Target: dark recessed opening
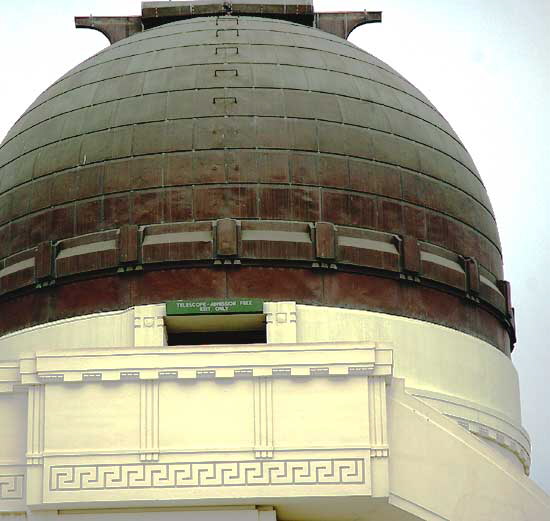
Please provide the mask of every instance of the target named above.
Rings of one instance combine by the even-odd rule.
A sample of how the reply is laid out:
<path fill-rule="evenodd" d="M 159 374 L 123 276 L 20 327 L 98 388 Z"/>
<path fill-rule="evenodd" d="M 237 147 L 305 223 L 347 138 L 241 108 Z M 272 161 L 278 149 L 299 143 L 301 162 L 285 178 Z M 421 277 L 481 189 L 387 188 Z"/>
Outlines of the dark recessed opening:
<path fill-rule="evenodd" d="M 202 345 L 245 344 L 267 343 L 267 333 L 265 315 L 261 313 L 249 314 L 209 315 L 183 316 L 169 316 L 165 317 L 167 344 L 171 346 Z"/>
<path fill-rule="evenodd" d="M 264 13 L 260 12 L 256 13 L 251 12 L 249 13 L 235 12 L 231 14 L 236 17 L 241 16 L 259 17 L 275 19 L 279 19 L 311 27 L 314 25 L 314 14 L 284 14 Z M 165 17 L 143 18 L 142 22 L 145 30 L 149 29 L 177 21 L 186 20 L 198 17 L 219 17 L 224 15 L 226 13 L 217 12 L 212 13 L 205 13 L 190 15 L 176 15 Z"/>
<path fill-rule="evenodd" d="M 246 344 L 267 343 L 266 329 L 258 331 L 217 331 L 195 332 L 168 333 L 168 346 L 174 346 L 220 344 Z"/>

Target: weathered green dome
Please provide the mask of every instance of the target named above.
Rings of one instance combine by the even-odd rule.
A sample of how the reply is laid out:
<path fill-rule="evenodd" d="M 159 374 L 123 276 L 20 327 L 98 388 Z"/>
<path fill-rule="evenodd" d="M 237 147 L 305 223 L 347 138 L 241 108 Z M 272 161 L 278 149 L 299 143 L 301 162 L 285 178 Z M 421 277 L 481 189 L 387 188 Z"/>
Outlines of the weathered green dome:
<path fill-rule="evenodd" d="M 120 249 L 120 230 L 126 225 L 140 225 L 137 263 L 147 266 L 145 247 L 153 234 L 201 233 L 220 219 L 237 219 L 239 245 L 232 255 L 246 262 L 280 265 L 284 261 L 317 263 L 320 259 L 354 273 L 364 269 L 404 287 L 397 274 L 407 270 L 400 241 L 415 240 L 422 252 L 417 279 L 463 300 L 465 308 L 447 304 L 441 317 L 427 308 L 442 306 L 438 299 L 426 296 L 426 304 L 406 303 L 394 290 L 364 291 L 364 298 L 350 299 L 339 283 L 332 296 L 304 297 L 290 288 L 284 298 L 375 309 L 431 320 L 471 332 L 501 346 L 506 343 L 501 326 L 507 305 L 498 285 L 503 273 L 498 233 L 488 196 L 469 154 L 444 118 L 416 88 L 384 63 L 346 41 L 319 30 L 280 20 L 230 16 L 199 18 L 167 24 L 120 41 L 75 68 L 44 92 L 12 128 L 0 147 L 0 261 L 10 280 L 0 287 L 6 298 L 26 285 L 16 282 L 8 267 L 35 257 L 38 245 L 53 243 L 56 255 L 69 249 L 73 254 L 70 283 L 81 273 L 100 277 L 126 259 L 103 263 L 110 240 Z M 211 251 L 200 242 L 191 248 L 192 236 L 186 236 L 176 255 L 174 241 L 154 257 L 155 270 L 164 262 L 210 262 L 220 256 L 214 233 Z M 479 264 L 482 297 L 491 318 L 483 321 L 466 296 L 471 291 L 466 260 Z M 320 255 L 315 223 L 334 224 L 333 254 Z M 95 260 L 75 260 L 89 235 L 99 232 Z M 171 228 L 162 233 L 148 225 L 192 222 L 196 229 Z M 54 256 L 52 270 L 43 277 L 64 278 L 59 259 Z M 101 309 L 134 304 L 133 300 L 113 297 Z M 33 321 L 50 320 L 63 315 L 54 305 L 50 314 Z M 169 291 L 143 296 L 142 300 L 164 298 Z M 247 228 L 266 237 L 256 245 Z M 304 236 L 279 234 L 310 234 L 311 248 Z M 242 293 L 255 292 L 243 282 Z"/>

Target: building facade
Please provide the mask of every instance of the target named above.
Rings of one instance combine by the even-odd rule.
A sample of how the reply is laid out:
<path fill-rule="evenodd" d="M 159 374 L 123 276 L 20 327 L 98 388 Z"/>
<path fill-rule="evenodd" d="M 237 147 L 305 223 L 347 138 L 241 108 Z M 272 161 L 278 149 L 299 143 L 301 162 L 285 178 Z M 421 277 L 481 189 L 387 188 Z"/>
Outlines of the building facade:
<path fill-rule="evenodd" d="M 177 519 L 289 521 L 372 520 L 550 520 L 550 500 L 529 478 L 530 442 L 521 422 L 518 379 L 510 357 L 516 339 L 510 284 L 503 279 L 501 246 L 491 204 L 474 162 L 448 123 L 425 96 L 389 66 L 345 40 L 356 26 L 381 20 L 380 12 L 315 13 L 311 2 L 143 2 L 141 17 L 77 18 L 76 25 L 102 31 L 113 44 L 63 76 L 30 106 L 0 145 L 0 491 L 0 517 L 78 520 Z"/>

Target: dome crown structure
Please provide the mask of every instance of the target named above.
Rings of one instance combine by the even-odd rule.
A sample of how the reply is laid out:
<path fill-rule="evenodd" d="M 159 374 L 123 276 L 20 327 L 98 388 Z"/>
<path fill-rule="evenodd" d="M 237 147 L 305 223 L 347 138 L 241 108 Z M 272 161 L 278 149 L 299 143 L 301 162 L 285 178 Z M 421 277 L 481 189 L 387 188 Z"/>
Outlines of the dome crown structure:
<path fill-rule="evenodd" d="M 500 241 L 490 201 L 473 161 L 452 128 L 421 92 L 386 64 L 322 27 L 347 37 L 351 25 L 339 30 L 339 18 L 322 19 L 305 4 L 275 12 L 239 12 L 239 3 L 229 8 L 205 3 L 188 12 L 189 2 L 172 2 L 178 10 L 171 23 L 160 2 L 144 4 L 144 18 L 119 20 L 102 31 L 116 43 L 73 69 L 43 93 L 11 129 L 0 148 L 0 307 L 23 311 L 0 315 L 0 333 L 73 315 L 177 298 L 247 296 L 374 310 L 435 322 L 482 338 L 508 354 L 515 338 L 508 284 L 503 279 Z M 357 23 L 376 21 L 363 12 Z M 135 34 L 120 40 L 120 30 Z"/>

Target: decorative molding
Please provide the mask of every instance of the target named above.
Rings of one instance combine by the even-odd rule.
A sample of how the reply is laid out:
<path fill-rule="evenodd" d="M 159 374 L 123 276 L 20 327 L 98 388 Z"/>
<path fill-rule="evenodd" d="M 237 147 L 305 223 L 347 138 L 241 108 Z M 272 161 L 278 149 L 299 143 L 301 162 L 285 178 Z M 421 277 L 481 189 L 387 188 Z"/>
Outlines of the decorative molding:
<path fill-rule="evenodd" d="M 164 327 L 164 316 L 147 316 L 145 317 L 134 317 L 134 328 L 136 329 L 147 328 Z"/>
<path fill-rule="evenodd" d="M 43 463 L 44 441 L 45 405 L 45 389 L 44 385 L 34 385 L 29 387 L 28 393 L 27 434 L 27 465 L 39 465 Z"/>
<path fill-rule="evenodd" d="M 371 364 L 371 365 L 363 367 L 349 367 L 348 370 L 348 374 L 352 376 L 367 376 L 371 373 L 374 368 L 374 364 Z"/>
<path fill-rule="evenodd" d="M 517 457 L 524 469 L 525 474 L 529 476 L 531 464 L 531 457 L 528 451 L 517 441 L 508 435 L 500 431 L 477 422 L 447 414 L 445 416 L 455 421 L 462 427 L 474 435 L 490 442 L 497 444 L 504 449 L 507 450 Z"/>
<path fill-rule="evenodd" d="M 373 450 L 371 457 L 386 457 L 388 453 L 387 413 L 386 382 L 383 377 L 369 377 L 368 381 L 369 425 L 369 438 L 371 446 Z"/>
<path fill-rule="evenodd" d="M 24 474 L 6 475 L 0 475 L 0 501 L 19 500 L 24 499 L 24 490 L 25 478 Z"/>
<path fill-rule="evenodd" d="M 148 381 L 142 381 L 140 385 L 140 461 L 158 461 L 159 457 L 159 382 L 150 380 Z"/>
<path fill-rule="evenodd" d="M 315 368 L 310 368 L 310 376 L 316 376 L 325 377 L 330 375 L 330 371 L 328 367 L 313 367 Z"/>
<path fill-rule="evenodd" d="M 142 374 L 138 371 L 123 371 L 121 372 L 120 373 L 120 380 L 140 380 L 140 374 Z"/>
<path fill-rule="evenodd" d="M 254 450 L 256 458 L 272 458 L 274 449 L 273 438 L 273 382 L 272 378 L 263 377 L 254 379 L 254 422 L 255 444 Z"/>
<path fill-rule="evenodd" d="M 91 490 L 181 488 L 236 487 L 261 486 L 337 485 L 366 484 L 365 460 L 361 458 L 343 458 L 338 459 L 262 461 L 264 460 L 226 462 L 228 461 L 175 463 L 80 465 L 51 466 L 49 470 L 49 488 L 50 492 Z"/>
<path fill-rule="evenodd" d="M 89 373 L 83 373 L 82 376 L 83 381 L 101 381 L 102 379 L 102 374 L 100 373 L 95 373 L 91 372 Z"/>
<path fill-rule="evenodd" d="M 293 343 L 297 342 L 297 328 L 296 324 L 297 318 L 297 311 L 296 302 L 278 302 L 274 303 L 267 303 L 263 306 L 266 317 L 268 340 L 269 343 Z"/>
<path fill-rule="evenodd" d="M 372 449 L 371 450 L 371 458 L 375 459 L 376 458 L 388 458 L 389 456 L 389 448 L 384 448 L 382 449 L 378 448 L 374 448 Z"/>
<path fill-rule="evenodd" d="M 235 369 L 234 372 L 234 377 L 237 378 L 252 378 L 254 374 L 253 369 L 248 368 L 244 368 L 242 369 Z"/>
<path fill-rule="evenodd" d="M 21 360 L 21 384 L 26 385 L 60 383 L 64 384 L 103 381 L 125 381 L 221 379 L 268 377 L 286 378 L 312 376 L 320 377 L 347 376 L 353 377 L 378 376 L 391 377 L 393 363 L 392 350 L 387 346 L 364 342 L 332 342 L 326 343 L 252 345 L 248 346 L 198 346 L 159 348 L 109 348 L 38 353 Z"/>
<path fill-rule="evenodd" d="M 292 370 L 293 369 L 284 367 L 282 368 L 273 368 L 272 371 L 272 376 L 275 377 L 288 377 L 292 376 Z"/>
<path fill-rule="evenodd" d="M 42 375 L 38 375 L 38 380 L 43 383 L 54 382 L 63 382 L 64 380 L 64 375 L 62 374 L 40 374 Z"/>
<path fill-rule="evenodd" d="M 0 361 L 0 394 L 10 394 L 15 392 L 15 388 L 19 382 L 19 362 L 7 362 Z"/>
<path fill-rule="evenodd" d="M 423 389 L 407 388 L 407 392 L 427 403 L 471 433 L 487 441 L 497 444 L 504 449 L 509 451 L 517 457 L 523 466 L 527 476 L 531 465 L 531 446 L 528 433 L 520 426 L 514 424 L 512 420 L 503 416 L 497 411 L 482 407 L 478 404 L 473 403 L 454 397 L 444 395 Z"/>
<path fill-rule="evenodd" d="M 197 370 L 196 373 L 196 378 L 199 379 L 215 379 L 216 377 L 216 371 L 214 370 Z"/>
<path fill-rule="evenodd" d="M 134 307 L 134 344 L 136 347 L 147 346 L 162 346 L 166 344 L 165 339 L 166 334 L 164 320 L 165 311 L 163 305 L 145 305 Z"/>

